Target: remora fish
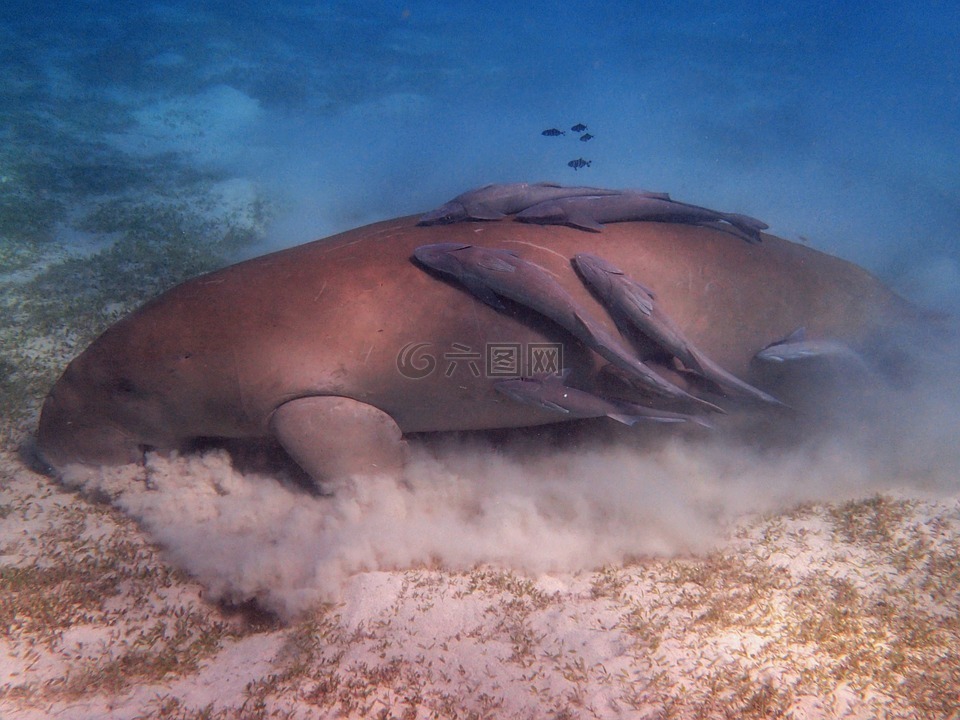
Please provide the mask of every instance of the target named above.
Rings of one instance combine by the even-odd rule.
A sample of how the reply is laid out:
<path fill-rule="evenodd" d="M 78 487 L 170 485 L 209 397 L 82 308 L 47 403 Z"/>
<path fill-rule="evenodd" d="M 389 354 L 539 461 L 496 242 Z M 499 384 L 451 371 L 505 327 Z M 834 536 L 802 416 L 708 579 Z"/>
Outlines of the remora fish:
<path fill-rule="evenodd" d="M 646 194 L 627 191 L 614 196 L 579 196 L 546 201 L 528 208 L 519 213 L 516 219 L 520 221 L 541 224 L 565 224 L 581 229 L 599 232 L 603 230 L 603 223 L 634 221 L 652 221 L 694 224 L 709 224 L 723 221 L 739 232 L 739 236 L 750 242 L 760 242 L 759 231 L 768 227 L 760 221 L 739 214 L 722 212 Z"/>
<path fill-rule="evenodd" d="M 532 309 L 561 326 L 607 360 L 623 370 L 640 386 L 659 396 L 678 401 L 692 402 L 702 407 L 722 412 L 718 407 L 691 395 L 662 378 L 637 358 L 616 338 L 605 331 L 550 274 L 536 264 L 524 260 L 511 251 L 454 243 L 440 243 L 416 247 L 414 257 L 422 265 L 455 278 L 479 299 L 499 310 L 505 308 L 497 296 L 506 298 Z"/>
<path fill-rule="evenodd" d="M 586 160 L 582 158 L 577 159 L 569 161 L 567 164 L 576 171 L 584 167 L 589 167 L 593 161 Z"/>
<path fill-rule="evenodd" d="M 709 428 L 714 427 L 705 420 L 696 416 L 651 408 L 627 402 L 607 399 L 567 385 L 566 380 L 570 371 L 566 370 L 560 375 L 554 374 L 498 381 L 493 384 L 497 391 L 518 402 L 563 414 L 568 418 L 585 418 L 608 417 L 624 424 L 632 426 L 641 421 L 668 423 L 692 422 Z"/>
<path fill-rule="evenodd" d="M 580 133 L 586 130 L 587 126 L 583 123 L 579 123 L 571 127 L 571 130 L 575 132 Z"/>
<path fill-rule="evenodd" d="M 603 304 L 607 307 L 618 326 L 623 331 L 629 328 L 636 329 L 682 363 L 687 369 L 695 372 L 720 387 L 737 395 L 773 405 L 784 405 L 774 397 L 732 375 L 715 363 L 688 340 L 655 300 L 653 292 L 628 276 L 620 269 L 602 258 L 581 252 L 573 257 L 572 264 L 585 283 Z"/>
<path fill-rule="evenodd" d="M 813 365 L 825 365 L 829 363 L 845 366 L 870 372 L 868 365 L 861 355 L 844 343 L 828 339 L 808 340 L 804 328 L 799 328 L 786 338 L 769 345 L 757 353 L 754 359 L 762 363 L 792 365 L 808 364 Z"/>
<path fill-rule="evenodd" d="M 565 132 L 560 130 L 556 128 L 545 129 L 541 134 L 544 136 L 558 136 L 565 135 Z"/>
<path fill-rule="evenodd" d="M 498 220 L 537 204 L 548 200 L 583 195 L 601 196 L 611 194 L 617 194 L 621 191 L 587 187 L 565 187 L 552 183 L 529 183 L 491 184 L 462 193 L 440 207 L 421 216 L 417 224 L 424 226 L 452 223 L 469 220 Z"/>

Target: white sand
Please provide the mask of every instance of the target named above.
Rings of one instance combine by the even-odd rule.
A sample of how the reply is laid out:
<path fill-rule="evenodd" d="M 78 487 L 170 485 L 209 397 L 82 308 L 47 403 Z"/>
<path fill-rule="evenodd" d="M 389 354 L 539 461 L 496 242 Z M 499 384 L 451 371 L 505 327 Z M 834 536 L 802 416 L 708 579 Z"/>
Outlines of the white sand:
<path fill-rule="evenodd" d="M 168 553 L 204 580 L 200 585 L 178 573 L 123 515 L 63 490 L 4 455 L 0 546 L 5 583 L 0 605 L 10 629 L 0 648 L 0 716 L 5 718 L 266 717 L 731 717 L 864 718 L 913 712 L 919 717 L 948 717 L 960 668 L 960 504 L 954 495 L 918 501 L 891 494 L 843 504 L 813 505 L 741 522 L 702 542 L 697 557 L 637 560 L 587 569 L 589 552 L 539 551 L 534 542 L 550 542 L 550 530 L 528 528 L 528 560 L 585 565 L 578 571 L 530 572 L 520 554 L 482 563 L 496 536 L 467 520 L 462 527 L 476 551 L 453 550 L 460 561 L 428 564 L 425 555 L 443 556 L 442 544 L 423 541 L 423 556 L 382 554 L 396 539 L 397 527 L 385 527 L 387 542 L 377 546 L 377 526 L 391 515 L 376 503 L 355 504 L 351 527 L 344 503 L 333 507 L 341 525 L 315 516 L 316 538 L 286 516 L 286 531 L 264 536 L 281 491 L 306 515 L 314 510 L 278 481 L 257 500 L 248 496 L 263 478 L 241 476 L 215 454 L 203 460 L 152 460 L 154 476 L 170 474 L 136 501 L 116 497 L 168 546 Z M 227 596 L 248 591 L 288 615 L 283 626 L 230 614 L 203 600 L 213 592 Z M 221 494 L 178 487 L 185 500 L 165 517 L 169 532 L 159 532 L 145 496 L 161 499 L 174 476 L 219 489 Z M 233 496 L 250 508 L 247 526 L 217 524 Z M 192 522 L 197 536 L 192 559 L 174 541 Z M 573 518 L 584 545 L 611 539 Z M 302 559 L 321 551 L 317 537 L 327 538 L 337 555 L 312 564 Z M 15 590 L 14 568 L 30 568 L 30 586 Z M 329 578 L 290 576 L 290 567 L 329 572 Z M 448 487 L 427 502 L 442 525 L 449 508 L 435 504 Z M 428 510 L 407 497 L 406 521 Z M 349 549 L 363 543 L 360 531 L 371 534 L 363 551 L 351 560 Z M 476 502 L 479 489 L 460 486 L 455 492 Z M 225 553 L 229 543 L 245 564 Z M 397 511 L 397 498 L 380 499 Z M 364 571 L 364 562 L 385 567 Z M 233 538 L 217 537 L 234 527 Z M 295 530 L 299 543 L 284 538 Z"/>

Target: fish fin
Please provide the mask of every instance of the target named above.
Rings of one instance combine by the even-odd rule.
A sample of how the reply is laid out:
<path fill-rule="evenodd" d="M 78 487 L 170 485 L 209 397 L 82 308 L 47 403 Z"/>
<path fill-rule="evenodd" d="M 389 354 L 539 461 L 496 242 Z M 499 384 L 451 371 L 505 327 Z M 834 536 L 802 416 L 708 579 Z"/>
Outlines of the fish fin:
<path fill-rule="evenodd" d="M 545 409 L 566 414 L 570 414 L 569 410 L 557 404 L 547 400 L 539 400 L 537 404 L 541 407 Z"/>
<path fill-rule="evenodd" d="M 710 361 L 699 349 L 688 344 L 685 345 L 686 354 L 692 362 L 690 365 L 685 365 L 681 360 L 674 358 L 677 362 L 684 366 L 685 370 L 716 385 L 717 381 L 713 379 L 709 376 L 708 367 L 719 369 L 721 373 L 726 374 L 723 370 Z"/>
<path fill-rule="evenodd" d="M 647 288 L 634 280 L 624 286 L 626 299 L 631 306 L 646 316 L 651 316 L 654 306 L 654 294 Z"/>
<path fill-rule="evenodd" d="M 483 282 L 473 278 L 465 277 L 460 280 L 473 295 L 486 304 L 500 311 L 504 310 L 505 306 L 497 295 Z"/>
<path fill-rule="evenodd" d="M 785 358 L 772 352 L 772 349 L 782 344 L 781 342 L 776 345 L 768 346 L 755 354 L 753 360 L 761 362 L 775 363 L 779 364 L 784 362 Z"/>
<path fill-rule="evenodd" d="M 793 363 L 816 358 L 818 353 L 809 347 L 805 347 L 805 340 L 799 340 L 795 341 L 786 340 L 772 344 L 756 354 L 755 358 L 762 361 L 777 363 Z M 822 358 L 824 353 L 819 353 Z"/>
<path fill-rule="evenodd" d="M 700 416 L 694 415 L 687 415 L 687 421 L 705 428 L 711 430 L 715 430 L 716 426 L 705 418 Z"/>
<path fill-rule="evenodd" d="M 783 338 L 770 343 L 763 347 L 761 351 L 780 345 L 789 343 L 802 342 L 806 340 L 806 331 L 805 326 L 800 326 Z"/>
<path fill-rule="evenodd" d="M 656 292 L 651 288 L 635 280 L 631 280 L 650 296 L 651 300 L 656 300 Z"/>
<path fill-rule="evenodd" d="M 594 342 L 599 342 L 594 331 L 578 312 L 574 312 L 574 321 L 580 332 L 590 338 Z"/>
<path fill-rule="evenodd" d="M 751 244 L 757 244 L 762 242 L 759 231 L 732 223 L 720 220 L 702 221 L 692 223 L 697 226 L 709 228 L 732 235 Z"/>
<path fill-rule="evenodd" d="M 605 416 L 629 426 L 633 426 L 642 421 L 662 423 L 679 423 L 686 422 L 686 417 L 668 417 L 653 415 L 631 415 L 627 413 L 609 413 Z"/>
<path fill-rule="evenodd" d="M 549 181 L 541 181 L 533 184 L 533 186 L 540 187 L 559 188 L 564 186 L 557 183 Z"/>
<path fill-rule="evenodd" d="M 534 373 L 530 378 L 539 382 L 546 386 L 546 385 L 563 387 L 567 387 L 566 380 L 570 372 L 571 372 L 569 368 L 559 373 Z"/>
<path fill-rule="evenodd" d="M 760 231 L 768 229 L 768 225 L 754 218 L 744 215 L 736 213 L 721 213 L 721 220 L 726 223 L 732 228 L 736 230 L 735 234 L 750 243 L 762 243 L 762 238 L 760 235 Z"/>
<path fill-rule="evenodd" d="M 784 408 L 790 407 L 784 403 L 768 393 L 728 372 L 718 365 L 696 348 L 688 347 L 689 354 L 696 366 L 689 369 L 717 388 L 722 395 L 758 402 L 777 407 Z M 780 358 L 770 358 L 775 362 L 779 362 Z"/>
<path fill-rule="evenodd" d="M 470 205 L 466 206 L 466 214 L 469 219 L 480 220 L 500 220 L 507 216 L 501 212 L 482 204 L 476 205 Z"/>
<path fill-rule="evenodd" d="M 623 413 L 609 413 L 605 416 L 623 424 L 631 427 L 639 422 L 643 418 L 640 416 Z"/>
<path fill-rule="evenodd" d="M 511 273 L 516 272 L 516 267 L 508 262 L 495 256 L 490 255 L 486 255 L 477 261 L 478 265 L 488 270 L 505 273 Z M 515 253 L 511 253 L 515 256 Z"/>
<path fill-rule="evenodd" d="M 610 275 L 625 276 L 624 271 L 603 258 L 586 253 L 577 253 L 571 260 L 571 264 L 583 275 L 592 268 L 599 272 Z M 587 282 L 585 277 L 583 282 Z"/>
<path fill-rule="evenodd" d="M 760 231 L 769 229 L 769 225 L 755 218 L 739 213 L 724 213 L 723 218 L 732 224 L 737 225 L 754 230 Z"/>
<path fill-rule="evenodd" d="M 816 361 L 830 361 L 835 362 L 839 360 L 853 364 L 866 364 L 861 355 L 844 343 L 838 342 L 825 341 L 818 343 L 808 343 L 803 340 L 798 341 L 786 341 L 774 344 L 757 353 L 757 359 L 781 363 Z"/>
<path fill-rule="evenodd" d="M 422 215 L 419 219 L 417 224 L 420 226 L 426 226 L 450 224 L 467 219 L 467 215 L 466 210 L 462 204 L 457 201 L 451 201 L 433 210 Z"/>
<path fill-rule="evenodd" d="M 666 201 L 670 201 L 672 200 L 669 193 L 643 190 L 641 190 L 636 193 L 646 198 L 657 199 Z"/>
<path fill-rule="evenodd" d="M 554 384 L 566 387 L 566 382 L 572 372 L 572 368 L 565 368 L 558 372 L 535 373 L 533 376 L 535 379 L 539 380 L 545 384 Z"/>
<path fill-rule="evenodd" d="M 603 232 L 603 225 L 587 215 L 582 213 L 568 214 L 566 220 L 566 224 L 570 225 L 576 228 L 594 232 Z"/>

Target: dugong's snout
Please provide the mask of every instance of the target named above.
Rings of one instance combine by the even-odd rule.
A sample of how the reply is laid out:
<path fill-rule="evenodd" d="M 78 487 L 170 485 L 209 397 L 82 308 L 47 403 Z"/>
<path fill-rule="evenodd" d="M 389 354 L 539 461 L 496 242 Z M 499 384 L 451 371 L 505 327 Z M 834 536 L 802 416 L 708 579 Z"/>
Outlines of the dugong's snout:
<path fill-rule="evenodd" d="M 35 459 L 48 471 L 60 471 L 68 465 L 77 464 L 94 466 L 105 465 L 119 465 L 139 461 L 142 457 L 142 450 L 138 443 L 119 427 L 110 423 L 109 416 L 102 413 L 98 402 L 91 403 L 89 395 L 76 386 L 66 373 L 51 390 L 42 407 L 36 442 L 33 448 Z"/>

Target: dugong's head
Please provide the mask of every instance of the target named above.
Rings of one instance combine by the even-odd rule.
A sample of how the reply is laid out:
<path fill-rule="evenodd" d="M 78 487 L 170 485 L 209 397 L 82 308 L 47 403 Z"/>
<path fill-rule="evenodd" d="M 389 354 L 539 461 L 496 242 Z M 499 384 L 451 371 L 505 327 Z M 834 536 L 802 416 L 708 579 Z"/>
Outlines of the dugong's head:
<path fill-rule="evenodd" d="M 100 362 L 95 344 L 71 363 L 49 393 L 42 407 L 35 449 L 38 460 L 50 469 L 61 470 L 67 465 L 76 464 L 91 466 L 124 464 L 141 460 L 144 452 L 141 436 L 136 435 L 157 411 L 149 409 L 157 404 L 133 382 L 117 374 L 113 364 Z"/>

